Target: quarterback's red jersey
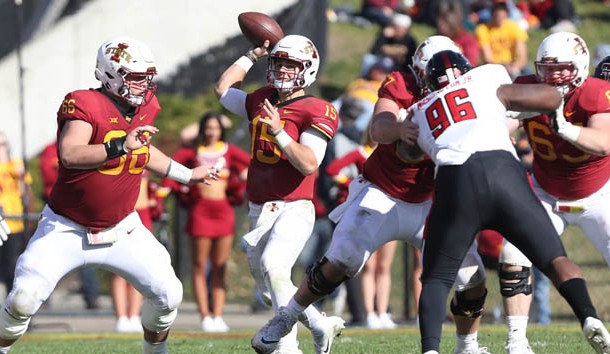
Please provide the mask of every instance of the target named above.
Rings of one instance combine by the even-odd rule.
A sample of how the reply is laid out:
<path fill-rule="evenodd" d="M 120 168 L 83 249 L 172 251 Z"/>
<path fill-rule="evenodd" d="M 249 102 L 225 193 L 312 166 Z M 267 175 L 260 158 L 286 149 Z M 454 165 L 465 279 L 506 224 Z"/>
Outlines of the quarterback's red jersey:
<path fill-rule="evenodd" d="M 397 142 L 389 144 L 379 144 L 367 160 L 364 167 L 364 177 L 393 197 L 407 202 L 418 203 L 428 199 L 433 195 L 434 162 L 427 156 L 419 161 L 404 161 L 396 152 Z M 422 98 L 419 94 L 420 90 L 413 75 L 402 72 L 393 72 L 386 79 L 379 90 L 378 97 L 389 99 L 397 103 L 400 108 L 407 108 Z"/>
<path fill-rule="evenodd" d="M 599 190 L 610 178 L 610 156 L 605 156 L 588 154 L 560 137 L 550 128 L 548 116 L 543 114 L 531 119 L 524 120 L 524 127 L 530 144 L 534 152 L 533 169 L 534 176 L 543 189 L 558 199 L 573 200 L 584 198 Z M 587 126 L 589 117 L 597 113 L 610 112 L 610 83 L 596 78 L 587 78 L 582 85 L 575 89 L 566 96 L 567 100 L 564 105 L 564 115 L 567 121 L 579 126 Z M 515 79 L 517 83 L 536 83 L 536 77 L 532 75 Z"/>
<path fill-rule="evenodd" d="M 284 200 L 291 201 L 301 199 L 312 199 L 314 191 L 315 174 L 304 176 L 290 163 L 275 142 L 275 138 L 269 133 L 267 124 L 261 123 L 260 119 L 266 117 L 266 113 L 262 107 L 265 98 L 274 103 L 278 102 L 276 90 L 268 86 L 247 95 L 246 102 L 246 108 L 250 122 L 251 146 L 251 160 L 247 182 L 247 192 L 250 201 L 258 204 L 273 200 Z M 318 130 L 330 140 L 334 137 L 338 124 L 338 114 L 332 104 L 323 100 L 310 96 L 302 96 L 276 105 L 285 131 L 293 139 L 298 142 L 302 133 L 311 128 Z"/>
<path fill-rule="evenodd" d="M 135 203 L 140 189 L 141 175 L 149 159 L 149 147 L 145 146 L 125 155 L 106 162 L 103 166 L 96 169 L 67 169 L 60 161 L 58 179 L 51 193 L 49 205 L 55 212 L 93 230 L 101 230 L 116 224 L 134 210 Z M 90 89 L 72 92 L 67 95 L 57 113 L 58 130 L 57 135 L 58 140 L 66 121 L 75 119 L 87 122 L 92 126 L 92 135 L 89 144 L 100 144 L 125 135 L 134 128 L 145 125 L 152 125 L 160 109 L 156 96 L 147 104 L 140 106 L 134 117 L 124 117 L 107 96 L 97 90 Z"/>

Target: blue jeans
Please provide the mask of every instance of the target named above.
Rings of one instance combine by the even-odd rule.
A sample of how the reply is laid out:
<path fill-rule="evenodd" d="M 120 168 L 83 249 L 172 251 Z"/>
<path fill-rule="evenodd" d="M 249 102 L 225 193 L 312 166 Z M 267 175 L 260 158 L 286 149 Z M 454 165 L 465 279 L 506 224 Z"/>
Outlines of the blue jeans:
<path fill-rule="evenodd" d="M 537 310 L 536 322 L 540 324 L 549 324 L 551 321 L 550 294 L 550 281 L 541 271 L 534 267 L 533 268 L 534 278 L 533 295 L 533 299 L 535 306 Z"/>

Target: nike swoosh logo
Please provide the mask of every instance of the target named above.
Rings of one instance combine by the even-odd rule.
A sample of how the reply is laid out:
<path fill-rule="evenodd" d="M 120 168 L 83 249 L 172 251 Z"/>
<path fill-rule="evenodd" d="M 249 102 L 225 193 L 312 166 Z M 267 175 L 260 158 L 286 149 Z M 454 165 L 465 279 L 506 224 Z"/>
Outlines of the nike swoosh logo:
<path fill-rule="evenodd" d="M 269 341 L 264 338 L 261 338 L 261 342 L 265 344 L 270 344 L 277 343 L 280 341 L 278 340 L 273 341 L 275 340 L 273 340 Z"/>
<path fill-rule="evenodd" d="M 576 112 L 574 111 L 570 112 L 566 112 L 565 114 L 565 117 L 570 117 Z"/>
<path fill-rule="evenodd" d="M 283 112 L 285 114 L 289 114 L 293 112 L 287 109 L 284 109 Z"/>

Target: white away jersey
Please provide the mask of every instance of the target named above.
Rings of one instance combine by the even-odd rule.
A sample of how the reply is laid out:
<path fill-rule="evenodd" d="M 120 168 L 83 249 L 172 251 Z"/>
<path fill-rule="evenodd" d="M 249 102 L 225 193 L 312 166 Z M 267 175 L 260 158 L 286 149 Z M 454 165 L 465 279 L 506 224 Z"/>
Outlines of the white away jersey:
<path fill-rule="evenodd" d="M 447 86 L 432 93 L 409 108 L 413 113 L 412 121 L 419 126 L 418 144 L 430 156 L 437 166 L 442 165 L 461 165 L 473 154 L 480 151 L 503 150 L 509 151 L 517 158 L 505 121 L 506 109 L 497 97 L 496 92 L 500 85 L 512 83 L 507 71 L 503 66 L 495 64 L 489 64 L 474 68 Z"/>

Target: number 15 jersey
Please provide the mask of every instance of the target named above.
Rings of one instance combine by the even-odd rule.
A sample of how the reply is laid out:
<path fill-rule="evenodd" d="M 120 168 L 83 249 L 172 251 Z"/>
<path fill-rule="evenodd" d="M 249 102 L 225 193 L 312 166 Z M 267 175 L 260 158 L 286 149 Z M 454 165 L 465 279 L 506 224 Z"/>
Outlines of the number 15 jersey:
<path fill-rule="evenodd" d="M 250 123 L 251 145 L 251 163 L 248 171 L 247 186 L 248 197 L 251 202 L 259 204 L 273 200 L 281 200 L 292 201 L 302 199 L 312 200 L 316 173 L 304 177 L 290 162 L 276 143 L 275 139 L 268 130 L 268 125 L 259 121 L 268 117 L 262 106 L 265 98 L 275 104 L 277 100 L 277 91 L 268 86 L 259 89 L 246 96 L 246 109 Z M 302 96 L 275 105 L 278 110 L 283 128 L 294 141 L 298 142 L 302 133 L 312 128 L 318 131 L 329 140 L 333 138 L 338 126 L 338 114 L 333 105 L 323 100 L 310 96 Z"/>
<path fill-rule="evenodd" d="M 511 80 L 506 70 L 502 65 L 488 64 L 473 69 L 458 78 L 454 82 L 439 90 L 432 93 L 417 103 L 410 107 L 414 113 L 411 121 L 419 125 L 419 135 L 418 142 L 420 146 L 433 160 L 438 165 L 461 165 L 474 153 L 482 151 L 503 150 L 510 152 L 517 158 L 505 121 L 506 109 L 496 94 L 498 87 L 504 84 L 510 84 Z"/>

